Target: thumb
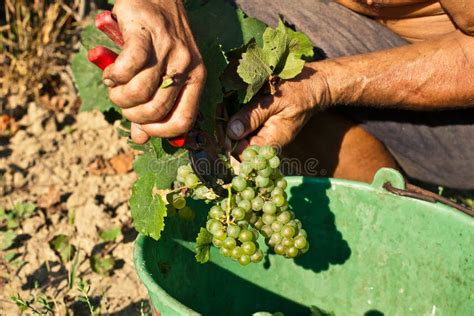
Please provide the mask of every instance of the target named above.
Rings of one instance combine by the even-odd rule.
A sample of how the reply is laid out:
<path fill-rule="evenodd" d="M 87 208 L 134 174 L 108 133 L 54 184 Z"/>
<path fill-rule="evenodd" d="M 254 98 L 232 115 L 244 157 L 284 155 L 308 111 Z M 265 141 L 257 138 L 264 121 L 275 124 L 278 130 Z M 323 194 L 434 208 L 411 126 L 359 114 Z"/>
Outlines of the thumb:
<path fill-rule="evenodd" d="M 239 140 L 244 138 L 256 130 L 260 127 L 274 114 L 274 110 L 275 106 L 271 103 L 273 98 L 266 98 L 250 105 L 245 106 L 236 114 L 232 117 L 227 126 L 227 134 L 231 139 L 235 140 Z"/>
<path fill-rule="evenodd" d="M 150 136 L 144 131 L 143 130 L 139 124 L 132 123 L 131 128 L 131 137 L 134 143 L 139 144 L 144 144 L 149 140 Z"/>

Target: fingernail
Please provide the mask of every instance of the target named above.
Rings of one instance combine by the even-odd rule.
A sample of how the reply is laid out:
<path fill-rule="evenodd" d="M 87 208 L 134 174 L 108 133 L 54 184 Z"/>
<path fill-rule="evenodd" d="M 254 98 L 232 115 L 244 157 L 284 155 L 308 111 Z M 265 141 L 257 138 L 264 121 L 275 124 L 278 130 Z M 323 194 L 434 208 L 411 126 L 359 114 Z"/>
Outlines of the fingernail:
<path fill-rule="evenodd" d="M 115 82 L 114 82 L 110 79 L 104 79 L 103 82 L 106 86 L 112 88 L 116 86 Z"/>
<path fill-rule="evenodd" d="M 245 130 L 244 124 L 239 120 L 233 120 L 235 121 L 231 122 L 229 128 L 234 137 L 238 138 L 242 136 Z"/>

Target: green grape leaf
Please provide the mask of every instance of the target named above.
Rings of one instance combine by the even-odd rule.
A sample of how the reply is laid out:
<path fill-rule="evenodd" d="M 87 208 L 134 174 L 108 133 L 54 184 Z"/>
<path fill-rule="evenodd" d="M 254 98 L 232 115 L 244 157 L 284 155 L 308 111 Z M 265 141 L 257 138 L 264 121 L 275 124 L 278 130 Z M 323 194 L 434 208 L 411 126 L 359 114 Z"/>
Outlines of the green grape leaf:
<path fill-rule="evenodd" d="M 303 33 L 294 31 L 289 28 L 285 28 L 290 42 L 289 47 L 290 53 L 294 54 L 296 58 L 301 58 L 305 60 L 311 60 L 314 56 L 314 50 L 313 45 L 310 39 Z"/>
<path fill-rule="evenodd" d="M 17 236 L 17 234 L 12 231 L 7 231 L 5 232 L 1 232 L 0 235 L 0 250 L 2 251 L 6 250 L 11 247 L 14 243 Z"/>
<path fill-rule="evenodd" d="M 133 163 L 134 169 L 138 176 L 142 177 L 150 174 L 154 175 L 155 181 L 155 185 L 157 189 L 169 189 L 176 178 L 177 170 L 180 166 L 188 163 L 189 161 L 187 149 L 179 149 L 172 152 L 163 144 L 164 140 L 155 138 L 140 148 L 143 152 L 143 154 L 137 157 Z"/>
<path fill-rule="evenodd" d="M 238 67 L 237 72 L 244 82 L 248 84 L 245 97 L 242 103 L 247 103 L 255 96 L 265 83 L 273 72 L 269 65 L 267 57 L 263 49 L 257 46 L 256 43 L 251 43 L 244 54 L 242 54 L 242 58 Z"/>
<path fill-rule="evenodd" d="M 195 248 L 196 252 L 195 258 L 199 263 L 203 264 L 209 261 L 210 257 L 210 249 L 212 242 L 212 234 L 205 229 L 206 228 L 201 228 L 196 240 Z"/>
<path fill-rule="evenodd" d="M 122 233 L 120 227 L 113 227 L 111 228 L 110 228 L 100 232 L 100 237 L 102 241 L 107 242 L 113 241 L 115 240 L 122 235 Z"/>
<path fill-rule="evenodd" d="M 49 241 L 50 248 L 58 255 L 63 263 L 69 262 L 74 256 L 76 252 L 76 248 L 70 243 L 70 237 L 62 234 L 53 237 L 53 239 Z"/>
<path fill-rule="evenodd" d="M 74 55 L 71 64 L 75 82 L 79 95 L 82 100 L 80 111 L 90 111 L 97 109 L 102 112 L 105 112 L 114 109 L 119 110 L 109 101 L 107 87 L 102 82 L 102 72 L 99 68 L 88 61 L 87 56 L 87 50 L 83 47 L 81 47 L 78 53 Z"/>
<path fill-rule="evenodd" d="M 263 35 L 263 53 L 265 57 L 266 63 L 272 71 L 276 71 L 280 63 L 284 61 L 284 56 L 288 53 L 289 47 L 289 42 L 285 27 L 281 21 L 276 29 L 269 27 L 266 30 Z"/>
<path fill-rule="evenodd" d="M 227 2 L 220 0 L 214 0 L 206 1 L 203 5 L 201 0 L 188 0 L 186 3 L 187 14 L 194 37 L 200 49 L 204 49 L 211 43 L 217 41 L 222 45 L 224 52 L 241 46 L 253 38 L 255 38 L 259 44 L 262 40 L 261 37 L 265 29 L 265 24 L 251 17 L 246 16 L 240 9 L 237 9 Z"/>
<path fill-rule="evenodd" d="M 201 51 L 202 57 L 208 74 L 205 86 L 200 101 L 200 108 L 203 120 L 200 124 L 200 128 L 212 134 L 215 129 L 217 105 L 223 102 L 224 95 L 222 89 L 220 78 L 227 66 L 227 61 L 221 46 L 215 42 L 214 42 L 205 49 Z"/>
<path fill-rule="evenodd" d="M 284 67 L 278 75 L 281 79 L 290 79 L 295 77 L 302 72 L 303 67 L 304 69 L 305 61 L 303 60 L 298 58 L 292 53 L 291 52 L 288 56 L 284 65 Z"/>
<path fill-rule="evenodd" d="M 255 42 L 250 42 L 242 54 L 237 68 L 237 72 L 240 77 L 247 85 L 246 90 L 243 92 L 238 81 L 232 78 L 223 81 L 225 90 L 232 89 L 238 91 L 241 98 L 242 103 L 248 103 L 261 89 L 271 76 L 277 76 L 283 79 L 291 79 L 300 74 L 305 64 L 305 60 L 313 57 L 313 49 L 310 40 L 302 33 L 296 32 L 288 28 L 281 21 L 276 29 L 268 27 L 263 34 L 263 46 L 261 47 Z M 229 68 L 233 67 L 237 49 L 233 53 L 229 62 L 230 66 L 224 73 L 229 76 Z"/>
<path fill-rule="evenodd" d="M 135 229 L 144 235 L 149 236 L 157 240 L 159 240 L 165 225 L 164 220 L 167 215 L 167 209 L 160 195 L 154 192 L 157 175 L 153 173 L 148 173 L 137 180 L 133 186 L 132 193 L 129 203 L 134 224 Z"/>

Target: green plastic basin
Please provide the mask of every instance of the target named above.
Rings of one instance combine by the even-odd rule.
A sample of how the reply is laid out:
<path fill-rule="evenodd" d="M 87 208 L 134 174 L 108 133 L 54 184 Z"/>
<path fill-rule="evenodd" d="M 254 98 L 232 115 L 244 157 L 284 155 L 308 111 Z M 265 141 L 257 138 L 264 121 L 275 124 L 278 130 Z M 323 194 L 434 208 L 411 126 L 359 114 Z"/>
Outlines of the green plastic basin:
<path fill-rule="evenodd" d="M 382 169 L 377 174 L 372 185 L 335 179 L 288 177 L 290 204 L 308 232 L 311 248 L 307 254 L 292 261 L 269 254 L 262 263 L 244 267 L 219 255 L 215 248 L 211 252 L 211 261 L 203 266 L 194 259 L 194 240 L 200 226 L 204 224 L 208 207 L 198 204 L 198 220 L 188 224 L 176 217 L 167 219 L 166 230 L 161 240 L 157 242 L 140 235 L 136 242 L 134 257 L 136 269 L 141 280 L 145 284 L 155 311 L 164 315 L 251 315 L 257 312 L 280 312 L 289 315 L 324 315 L 323 311 L 340 315 L 474 315 L 474 219 L 448 206 L 393 195 L 381 187 L 388 181 L 396 188 L 405 189 L 405 184 L 400 174 L 392 169 Z"/>

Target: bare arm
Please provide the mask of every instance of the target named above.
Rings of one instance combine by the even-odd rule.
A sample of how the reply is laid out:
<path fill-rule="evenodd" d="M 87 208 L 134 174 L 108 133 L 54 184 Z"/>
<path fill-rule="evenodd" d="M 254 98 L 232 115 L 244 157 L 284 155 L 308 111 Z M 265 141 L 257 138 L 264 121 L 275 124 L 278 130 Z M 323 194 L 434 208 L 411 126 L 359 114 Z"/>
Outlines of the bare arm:
<path fill-rule="evenodd" d="M 328 89 L 327 105 L 336 104 L 367 105 L 382 107 L 392 107 L 427 110 L 474 106 L 474 38 L 461 32 L 457 32 L 437 39 L 390 50 L 320 62 L 312 65 L 325 79 Z"/>

